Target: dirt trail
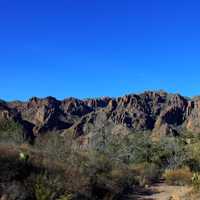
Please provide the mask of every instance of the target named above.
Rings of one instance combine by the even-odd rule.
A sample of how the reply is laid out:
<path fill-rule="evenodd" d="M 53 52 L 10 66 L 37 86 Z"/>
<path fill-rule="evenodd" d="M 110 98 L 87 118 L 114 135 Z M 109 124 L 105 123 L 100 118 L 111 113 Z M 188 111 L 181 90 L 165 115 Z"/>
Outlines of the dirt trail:
<path fill-rule="evenodd" d="M 139 196 L 135 199 L 142 200 L 185 200 L 185 198 L 184 198 L 191 190 L 191 188 L 186 186 L 171 186 L 167 185 L 164 183 L 159 183 L 149 188 L 150 194 L 146 195 L 137 195 Z"/>

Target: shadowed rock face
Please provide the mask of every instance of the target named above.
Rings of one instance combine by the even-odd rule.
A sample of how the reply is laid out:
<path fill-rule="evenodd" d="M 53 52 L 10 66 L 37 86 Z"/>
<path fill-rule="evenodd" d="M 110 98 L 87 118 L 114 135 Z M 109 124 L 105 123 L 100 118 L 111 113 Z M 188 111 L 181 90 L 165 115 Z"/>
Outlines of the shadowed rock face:
<path fill-rule="evenodd" d="M 10 108 L 10 106 L 5 102 L 0 102 L 0 123 L 6 120 L 8 121 L 12 121 L 20 123 L 24 133 L 24 138 L 32 140 L 34 137 L 33 132 L 34 124 L 23 119 L 22 120 L 21 113 L 15 108 Z"/>
<path fill-rule="evenodd" d="M 0 102 L 0 120 L 15 120 L 21 117 L 20 116 L 20 115 L 15 108 L 12 109 L 8 107 L 7 103 L 5 102 Z"/>
<path fill-rule="evenodd" d="M 158 136 L 173 135 L 181 134 L 181 129 L 186 129 L 200 134 L 200 98 L 195 98 L 189 100 L 178 94 L 169 94 L 165 92 L 145 92 L 141 94 L 132 94 L 117 98 L 111 98 L 107 97 L 98 99 L 91 99 L 81 100 L 73 98 L 70 98 L 60 101 L 52 97 L 49 97 L 42 99 L 34 97 L 27 102 L 11 102 L 7 103 L 2 101 L 0 103 L 0 118 L 11 118 L 23 124 L 25 128 L 36 136 L 49 131 L 55 131 L 64 132 L 68 131 L 73 132 L 75 137 L 95 135 L 103 131 L 109 134 L 128 134 L 131 132 L 141 132 L 148 131 Z"/>

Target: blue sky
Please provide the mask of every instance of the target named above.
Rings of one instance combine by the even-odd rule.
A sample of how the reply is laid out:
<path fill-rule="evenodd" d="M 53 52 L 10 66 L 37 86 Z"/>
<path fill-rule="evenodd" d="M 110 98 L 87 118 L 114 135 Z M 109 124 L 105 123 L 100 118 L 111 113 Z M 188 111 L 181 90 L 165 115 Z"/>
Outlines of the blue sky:
<path fill-rule="evenodd" d="M 178 92 L 188 96 L 200 94 L 200 2 L 196 0 L 57 0 L 0 0 L 0 98 L 7 100 L 12 100 L 16 99 L 25 100 L 33 96 L 54 96 L 60 99 L 71 96 L 80 98 L 106 96 L 118 96 L 130 93 L 162 89 L 172 92 Z"/>

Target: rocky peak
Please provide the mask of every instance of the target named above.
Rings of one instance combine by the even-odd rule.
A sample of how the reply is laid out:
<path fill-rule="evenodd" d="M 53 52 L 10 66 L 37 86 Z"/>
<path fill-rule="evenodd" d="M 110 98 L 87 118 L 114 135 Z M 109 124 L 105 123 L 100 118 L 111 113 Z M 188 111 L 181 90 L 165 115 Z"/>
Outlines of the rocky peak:
<path fill-rule="evenodd" d="M 102 97 L 104 98 L 92 99 L 87 99 L 85 100 L 85 104 L 89 106 L 89 107 L 96 108 L 103 108 L 107 106 L 108 106 L 109 103 L 111 99 L 110 97 Z"/>
<path fill-rule="evenodd" d="M 93 107 L 87 105 L 87 103 L 81 100 L 73 98 L 69 98 L 64 100 L 61 102 L 61 109 L 65 112 L 63 113 L 74 115 L 76 115 L 80 117 L 89 113 L 93 111 Z"/>
<path fill-rule="evenodd" d="M 30 123 L 35 135 L 53 130 L 61 132 L 72 131 L 77 137 L 85 135 L 93 135 L 102 128 L 106 129 L 110 133 L 122 131 L 126 132 L 145 131 L 149 131 L 159 135 L 175 134 L 179 133 L 180 127 L 185 128 L 190 131 L 199 132 L 200 134 L 200 98 L 188 99 L 178 94 L 169 94 L 163 91 L 148 91 L 141 94 L 132 94 L 121 97 L 115 98 L 106 97 L 102 98 L 81 100 L 74 98 L 68 98 L 60 101 L 52 97 L 41 98 L 33 97 L 29 101 L 25 102 L 16 101 L 7 103 L 2 101 L 0 103 L 0 113 L 5 118 L 11 116 L 19 117 L 25 122 Z"/>

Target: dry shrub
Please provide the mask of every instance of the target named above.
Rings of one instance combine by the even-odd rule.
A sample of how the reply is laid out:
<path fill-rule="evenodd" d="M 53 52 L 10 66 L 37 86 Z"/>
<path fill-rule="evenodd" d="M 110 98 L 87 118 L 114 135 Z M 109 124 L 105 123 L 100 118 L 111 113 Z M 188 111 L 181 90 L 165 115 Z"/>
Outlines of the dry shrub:
<path fill-rule="evenodd" d="M 63 196 L 66 191 L 65 185 L 64 184 L 65 180 L 61 174 L 59 174 L 51 172 L 45 172 L 35 176 L 33 180 L 34 186 L 33 184 L 34 195 L 36 200 L 54 200 L 62 196 Z"/>
<path fill-rule="evenodd" d="M 198 173 L 194 173 L 192 179 L 192 184 L 195 191 L 199 192 L 200 190 L 200 174 Z"/>
<path fill-rule="evenodd" d="M 120 169 L 114 169 L 111 171 L 109 176 L 111 181 L 112 181 L 113 191 L 114 189 L 115 193 L 123 193 L 124 191 L 125 190 L 130 188 L 134 186 L 133 185 L 137 184 L 137 180 L 136 182 L 134 174 L 130 169 L 126 168 L 127 169 L 120 168 L 122 169 L 118 168 Z"/>
<path fill-rule="evenodd" d="M 78 193 L 78 195 L 86 196 L 90 195 L 90 177 L 89 177 L 85 174 L 82 172 L 81 168 L 75 167 L 75 165 L 72 169 L 72 167 L 66 167 L 66 168 L 63 175 L 64 175 L 65 181 L 64 186 L 65 184 L 65 188 L 67 188 L 67 191 L 74 194 Z"/>
<path fill-rule="evenodd" d="M 144 162 L 146 163 L 142 163 L 134 165 L 133 165 L 130 167 L 133 172 L 134 172 L 136 179 L 137 180 L 138 180 L 139 185 L 142 186 L 148 185 L 154 182 L 159 176 L 160 172 L 158 166 L 152 163 L 150 163 Z"/>
<path fill-rule="evenodd" d="M 165 180 L 167 184 L 172 185 L 187 185 L 191 184 L 193 174 L 192 176 L 192 174 L 191 170 L 187 167 L 183 167 L 183 168 L 171 170 L 166 170 L 163 175 L 163 177 Z"/>

